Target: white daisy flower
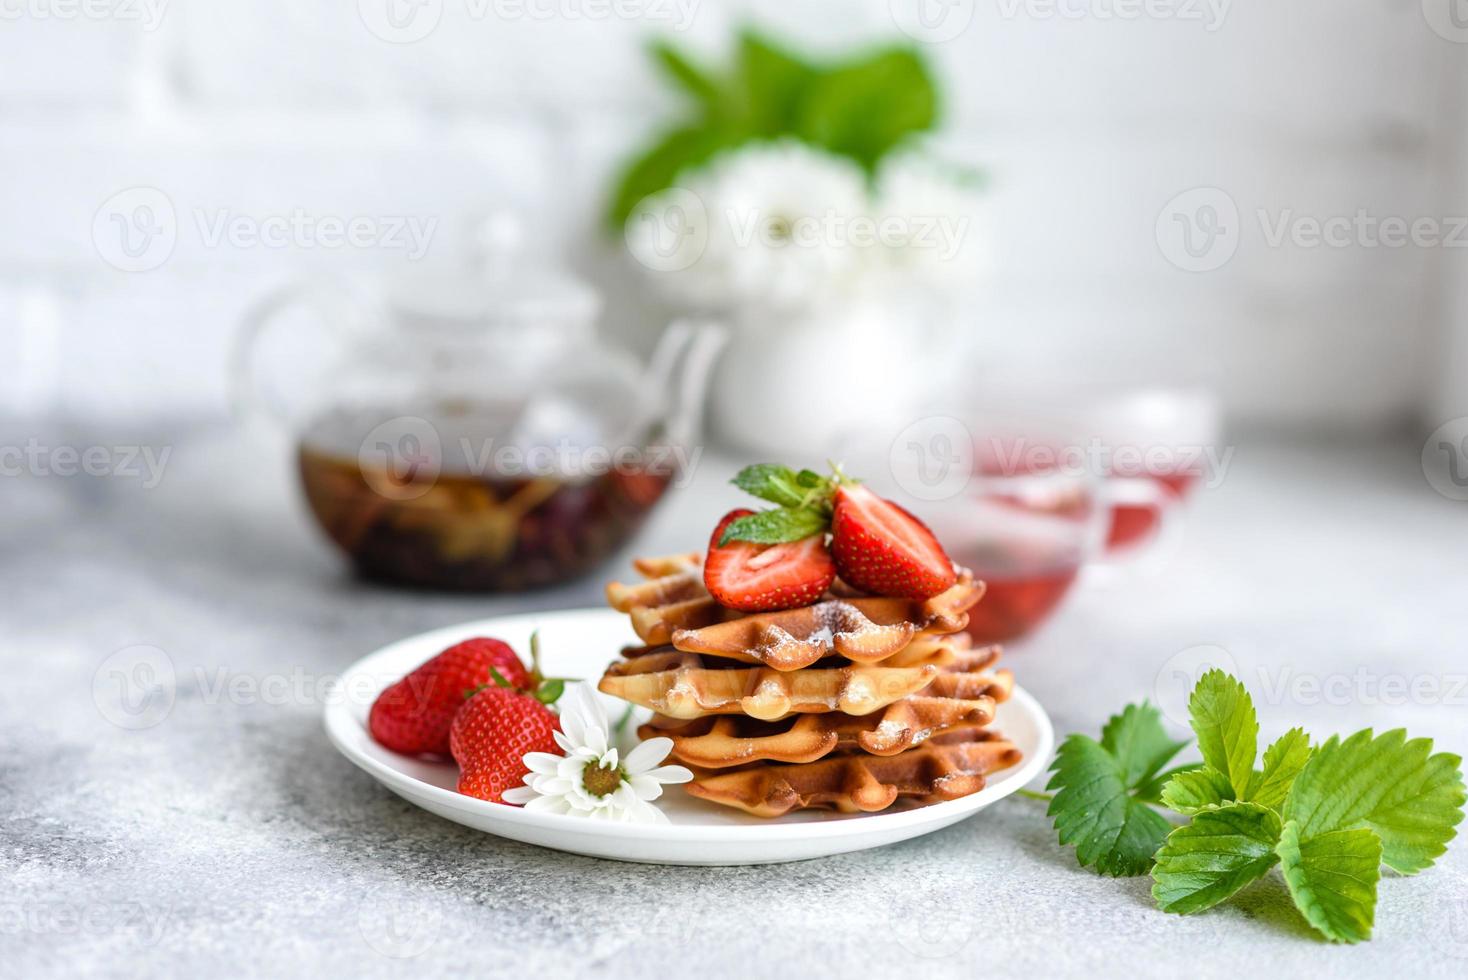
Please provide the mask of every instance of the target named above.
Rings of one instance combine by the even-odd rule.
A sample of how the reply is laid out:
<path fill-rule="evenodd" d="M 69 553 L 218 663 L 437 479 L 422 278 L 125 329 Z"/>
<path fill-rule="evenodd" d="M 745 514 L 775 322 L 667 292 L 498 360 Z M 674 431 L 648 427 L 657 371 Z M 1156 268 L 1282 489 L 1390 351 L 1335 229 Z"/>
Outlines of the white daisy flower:
<path fill-rule="evenodd" d="M 509 789 L 502 795 L 506 803 L 523 804 L 527 811 L 558 813 L 597 819 L 627 822 L 667 822 L 666 816 L 651 802 L 661 797 L 663 785 L 689 782 L 693 773 L 679 765 L 658 766 L 673 748 L 672 739 L 660 737 L 644 741 L 622 757 L 612 744 L 608 721 L 597 696 L 587 684 L 577 684 L 561 700 L 561 730 L 553 736 L 566 755 L 532 752 L 522 758 L 530 771 L 524 778 L 525 786 Z"/>
<path fill-rule="evenodd" d="M 737 306 L 809 307 L 834 294 L 860 275 L 859 249 L 852 241 L 851 224 L 866 217 L 869 209 L 865 175 L 853 161 L 790 139 L 751 143 L 720 154 L 704 166 L 683 176 L 675 190 L 661 194 L 650 206 L 658 220 L 640 223 L 634 235 L 666 234 L 668 228 L 688 226 L 676 239 L 682 248 L 666 265 L 644 262 L 660 272 L 654 279 L 675 298 L 705 308 Z M 636 255 L 650 254 L 651 241 L 629 241 Z"/>

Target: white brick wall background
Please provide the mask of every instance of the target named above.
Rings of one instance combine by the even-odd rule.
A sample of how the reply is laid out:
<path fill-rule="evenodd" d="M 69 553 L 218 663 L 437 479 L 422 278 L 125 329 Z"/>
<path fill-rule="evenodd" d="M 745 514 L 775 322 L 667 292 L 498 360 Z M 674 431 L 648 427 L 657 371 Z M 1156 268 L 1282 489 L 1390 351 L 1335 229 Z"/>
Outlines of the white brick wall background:
<path fill-rule="evenodd" d="M 387 44 L 365 28 L 357 0 L 85 0 L 114 16 L 61 18 L 83 0 L 0 0 L 0 358 L 13 367 L 0 382 L 0 411 L 88 416 L 216 414 L 226 410 L 224 359 L 240 314 L 259 294 L 289 279 L 405 262 L 394 250 L 208 247 L 195 223 L 195 213 L 415 216 L 439 221 L 435 259 L 473 215 L 509 206 L 532 218 L 537 254 L 571 263 L 609 293 L 612 333 L 644 345 L 663 316 L 596 225 L 613 168 L 677 105 L 646 63 L 642 41 L 662 32 L 720 59 L 736 26 L 750 19 L 816 52 L 899 36 L 888 0 L 622 0 L 643 17 L 590 18 L 598 0 L 524 0 L 540 17 L 475 16 L 484 4 L 445 0 L 439 27 L 417 44 Z M 1462 249 L 1269 246 L 1254 212 L 1418 217 L 1468 215 L 1464 99 L 1468 48 L 1433 31 L 1434 6 L 1463 0 L 1231 0 L 1217 26 L 1183 17 L 1127 16 L 1150 9 L 1209 16 L 1207 0 L 1055 0 L 1008 0 L 950 1 L 974 19 L 956 39 L 927 46 L 947 90 L 945 149 L 990 171 L 998 269 L 969 299 L 975 380 L 1057 369 L 1128 380 L 1204 380 L 1217 386 L 1235 420 L 1313 428 L 1374 427 L 1468 411 L 1468 295 Z M 177 248 L 161 269 L 127 274 L 107 265 L 92 242 L 92 216 L 113 193 L 139 184 L 164 190 L 181 218 Z M 1239 252 L 1219 271 L 1189 274 L 1170 265 L 1153 230 L 1163 205 L 1183 189 L 1222 187 L 1245 215 Z M 156 29 L 135 18 L 162 8 Z"/>

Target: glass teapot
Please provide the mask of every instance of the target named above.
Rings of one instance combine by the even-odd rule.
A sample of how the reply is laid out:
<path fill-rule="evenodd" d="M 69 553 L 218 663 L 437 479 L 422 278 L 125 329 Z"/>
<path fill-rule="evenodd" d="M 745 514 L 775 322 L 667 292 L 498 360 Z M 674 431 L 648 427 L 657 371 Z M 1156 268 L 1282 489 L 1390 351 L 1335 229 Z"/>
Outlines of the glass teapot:
<path fill-rule="evenodd" d="M 600 300 L 587 285 L 563 275 L 501 267 L 499 272 L 395 278 L 371 287 L 349 282 L 294 285 L 265 298 L 246 316 L 234 360 L 235 391 L 249 413 L 274 416 L 292 432 L 306 502 L 327 536 L 366 578 L 400 584 L 456 590 L 496 591 L 548 586 L 588 572 L 626 541 L 689 463 L 688 450 L 698 431 L 708 373 L 725 339 L 717 326 L 681 321 L 669 325 L 645 367 L 625 351 L 602 345 L 595 329 Z"/>

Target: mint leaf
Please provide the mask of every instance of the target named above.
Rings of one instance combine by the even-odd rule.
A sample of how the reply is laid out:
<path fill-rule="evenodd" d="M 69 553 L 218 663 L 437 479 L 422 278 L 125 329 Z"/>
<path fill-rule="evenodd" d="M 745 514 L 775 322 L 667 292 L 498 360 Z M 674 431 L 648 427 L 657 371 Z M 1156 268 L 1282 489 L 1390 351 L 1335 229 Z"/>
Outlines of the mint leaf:
<path fill-rule="evenodd" d="M 1232 788 L 1227 777 L 1210 766 L 1177 774 L 1164 787 L 1161 794 L 1161 803 L 1179 813 L 1191 815 L 1232 802 Z"/>
<path fill-rule="evenodd" d="M 1294 728 L 1268 747 L 1264 754 L 1263 769 L 1253 774 L 1245 798 L 1269 807 L 1277 809 L 1283 804 L 1294 781 L 1311 757 L 1312 751 L 1308 736 L 1302 728 Z"/>
<path fill-rule="evenodd" d="M 1370 939 L 1383 853 L 1382 841 L 1374 831 L 1362 828 L 1329 832 L 1307 840 L 1302 839 L 1300 825 L 1292 820 L 1285 822 L 1277 849 L 1283 874 L 1294 902 L 1311 925 L 1333 941 L 1352 943 Z"/>
<path fill-rule="evenodd" d="M 739 539 L 761 544 L 773 544 L 797 541 L 825 531 L 829 522 L 825 515 L 811 509 L 781 507 L 738 518 L 727 526 L 719 542 L 720 546 Z"/>
<path fill-rule="evenodd" d="M 1205 763 L 1227 777 L 1233 790 L 1232 797 L 1237 800 L 1250 785 L 1257 749 L 1258 724 L 1252 700 L 1242 683 L 1225 672 L 1216 669 L 1209 671 L 1199 680 L 1192 693 L 1189 704 L 1192 727 Z"/>
<path fill-rule="evenodd" d="M 1455 826 L 1462 820 L 1465 796 L 1460 757 L 1446 753 L 1432 754 L 1432 741 L 1424 738 L 1408 741 L 1403 730 L 1392 730 L 1376 738 L 1369 728 L 1343 740 L 1333 735 L 1307 762 L 1293 784 L 1281 815 L 1298 824 L 1300 839 L 1308 841 L 1336 831 L 1360 827 L 1371 828 L 1381 838 L 1384 862 L 1399 872 L 1414 874 L 1432 865 L 1456 833 Z"/>
<path fill-rule="evenodd" d="M 804 500 L 807 490 L 800 485 L 798 475 L 788 467 L 776 464 L 756 464 L 744 468 L 730 481 L 737 487 L 753 495 L 786 507 L 799 507 Z"/>
<path fill-rule="evenodd" d="M 1140 790 L 1183 746 L 1165 736 L 1156 708 L 1132 705 L 1106 722 L 1101 743 L 1085 735 L 1071 735 L 1063 742 L 1051 767 L 1054 775 L 1047 788 L 1057 791 L 1048 809 L 1062 844 L 1075 846 L 1079 863 L 1111 876 L 1142 875 L 1173 826 L 1138 795 Z"/>
<path fill-rule="evenodd" d="M 1163 911 L 1189 915 L 1215 906 L 1265 874 L 1280 859 L 1275 849 L 1281 834 L 1281 820 L 1271 809 L 1252 803 L 1233 803 L 1222 808 L 1199 812 L 1190 825 L 1173 830 L 1156 856 L 1152 894 Z"/>

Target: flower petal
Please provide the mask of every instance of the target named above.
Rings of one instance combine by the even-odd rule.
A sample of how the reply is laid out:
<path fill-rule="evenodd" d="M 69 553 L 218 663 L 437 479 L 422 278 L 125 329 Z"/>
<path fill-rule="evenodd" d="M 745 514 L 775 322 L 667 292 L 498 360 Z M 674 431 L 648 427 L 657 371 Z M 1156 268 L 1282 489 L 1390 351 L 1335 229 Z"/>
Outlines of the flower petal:
<path fill-rule="evenodd" d="M 656 737 L 642 742 L 634 748 L 626 755 L 624 764 L 629 774 L 636 774 L 648 770 L 662 761 L 673 748 L 673 741 L 666 737 Z"/>
<path fill-rule="evenodd" d="M 667 765 L 651 770 L 643 775 L 667 784 L 677 784 L 689 782 L 693 777 L 693 773 L 685 767 L 678 765 Z"/>
<path fill-rule="evenodd" d="M 525 808 L 526 812 L 543 812 L 564 814 L 570 812 L 563 797 L 555 796 L 540 796 L 526 803 Z"/>
<path fill-rule="evenodd" d="M 564 760 L 563 756 L 542 752 L 532 752 L 526 754 L 522 760 L 532 773 L 549 774 L 556 772 L 559 765 Z"/>
<path fill-rule="evenodd" d="M 536 791 L 526 785 L 509 789 L 503 792 L 502 799 L 506 803 L 518 805 L 524 805 L 541 796 Z"/>
<path fill-rule="evenodd" d="M 639 800 L 646 801 L 651 801 L 660 797 L 663 792 L 662 783 L 646 775 L 631 776 L 629 784 Z"/>

